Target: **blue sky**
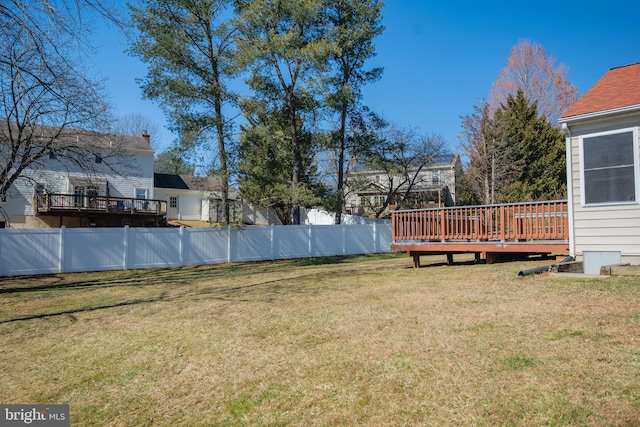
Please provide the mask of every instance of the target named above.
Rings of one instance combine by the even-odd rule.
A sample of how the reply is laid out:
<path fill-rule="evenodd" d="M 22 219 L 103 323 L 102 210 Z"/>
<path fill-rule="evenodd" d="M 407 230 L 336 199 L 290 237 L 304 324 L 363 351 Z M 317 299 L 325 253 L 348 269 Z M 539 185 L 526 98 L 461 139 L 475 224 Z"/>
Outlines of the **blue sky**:
<path fill-rule="evenodd" d="M 486 1 L 386 0 L 383 15 L 384 33 L 375 40 L 377 55 L 368 65 L 385 67 L 381 80 L 364 89 L 364 103 L 390 121 L 429 132 L 441 133 L 448 141 L 452 151 L 457 151 L 461 116 L 471 114 L 473 106 L 482 97 L 488 97 L 492 84 L 505 64 L 513 46 L 524 39 L 541 44 L 547 52 L 569 68 L 568 77 L 583 95 L 609 68 L 640 62 L 640 27 L 637 22 L 640 10 L 640 2 L 629 0 L 612 0 L 608 2 L 558 1 L 519 2 L 515 1 Z M 94 61 L 98 71 L 108 80 L 109 95 L 119 115 L 141 113 L 149 117 L 162 128 L 156 149 L 160 151 L 175 138 L 164 127 L 166 123 L 162 112 L 153 102 L 143 99 L 135 79 L 144 77 L 146 70 L 144 63 L 123 53 L 127 47 L 125 38 L 112 28 L 103 28 L 96 32 L 97 55 Z"/>

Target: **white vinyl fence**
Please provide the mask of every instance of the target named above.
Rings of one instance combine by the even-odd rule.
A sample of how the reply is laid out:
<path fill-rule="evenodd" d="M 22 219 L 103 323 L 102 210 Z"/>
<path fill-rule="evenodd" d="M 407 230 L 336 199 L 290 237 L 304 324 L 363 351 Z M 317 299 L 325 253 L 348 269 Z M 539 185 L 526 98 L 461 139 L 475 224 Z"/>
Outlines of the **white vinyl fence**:
<path fill-rule="evenodd" d="M 129 269 L 157 268 L 248 261 L 389 252 L 391 242 L 391 224 L 362 224 L 358 225 L 333 225 L 267 226 L 204 228 L 73 228 L 47 229 L 0 229 L 0 276 Z"/>

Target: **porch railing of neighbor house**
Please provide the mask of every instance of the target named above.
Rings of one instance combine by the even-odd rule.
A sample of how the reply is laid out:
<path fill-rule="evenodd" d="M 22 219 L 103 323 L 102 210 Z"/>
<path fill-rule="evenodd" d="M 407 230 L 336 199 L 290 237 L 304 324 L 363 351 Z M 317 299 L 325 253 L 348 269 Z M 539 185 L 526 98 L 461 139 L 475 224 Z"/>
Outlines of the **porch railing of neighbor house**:
<path fill-rule="evenodd" d="M 116 214 L 125 214 L 162 215 L 166 214 L 166 201 L 162 200 L 141 199 L 131 198 L 91 195 L 59 194 L 41 194 L 36 196 L 36 204 L 38 213 L 84 212 L 98 212 Z"/>

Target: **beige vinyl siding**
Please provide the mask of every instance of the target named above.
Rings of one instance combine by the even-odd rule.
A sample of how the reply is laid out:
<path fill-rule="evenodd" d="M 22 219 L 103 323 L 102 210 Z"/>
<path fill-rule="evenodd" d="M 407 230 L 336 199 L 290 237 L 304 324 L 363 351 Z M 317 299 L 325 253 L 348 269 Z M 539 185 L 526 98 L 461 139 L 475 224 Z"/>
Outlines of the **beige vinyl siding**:
<path fill-rule="evenodd" d="M 621 252 L 622 256 L 640 256 L 640 206 L 637 202 L 632 204 L 612 204 L 597 206 L 583 206 L 581 202 L 582 190 L 581 181 L 580 137 L 594 133 L 640 126 L 640 117 L 636 115 L 616 122 L 602 120 L 594 124 L 580 125 L 572 125 L 571 146 L 571 154 L 573 221 L 575 255 L 582 256 L 584 252 L 592 251 L 607 252 Z M 636 140 L 636 145 L 640 142 Z"/>

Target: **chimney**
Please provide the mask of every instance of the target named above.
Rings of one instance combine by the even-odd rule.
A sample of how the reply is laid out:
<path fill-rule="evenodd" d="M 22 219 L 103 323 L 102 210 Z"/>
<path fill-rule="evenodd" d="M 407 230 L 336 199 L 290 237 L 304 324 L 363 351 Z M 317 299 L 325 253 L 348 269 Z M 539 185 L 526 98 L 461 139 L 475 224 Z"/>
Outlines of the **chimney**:
<path fill-rule="evenodd" d="M 141 136 L 145 138 L 149 144 L 150 146 L 150 134 L 146 131 L 148 130 L 143 130 Z"/>

